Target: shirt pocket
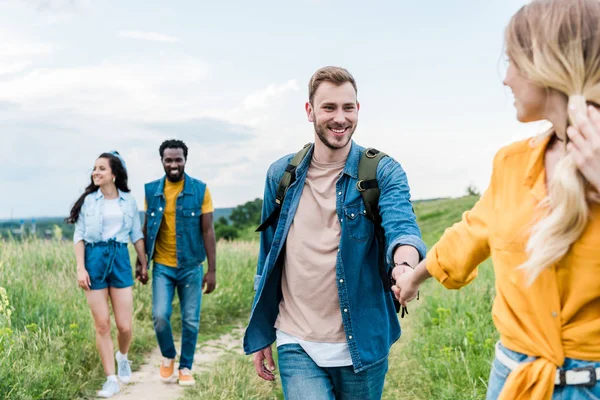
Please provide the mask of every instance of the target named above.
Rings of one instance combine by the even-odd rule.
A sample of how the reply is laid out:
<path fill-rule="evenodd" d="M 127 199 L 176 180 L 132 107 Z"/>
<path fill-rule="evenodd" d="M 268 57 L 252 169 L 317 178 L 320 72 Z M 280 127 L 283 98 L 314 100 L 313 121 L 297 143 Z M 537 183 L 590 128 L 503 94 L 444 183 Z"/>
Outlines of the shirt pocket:
<path fill-rule="evenodd" d="M 366 242 L 371 237 L 373 230 L 372 222 L 367 219 L 364 204 L 360 203 L 361 204 L 350 205 L 344 207 L 344 215 L 345 229 L 350 239 L 361 242 Z"/>
<path fill-rule="evenodd" d="M 194 209 L 183 209 L 182 212 L 183 219 L 183 223 L 186 228 L 194 228 L 199 227 L 200 221 L 201 209 L 197 208 L 192 208 Z"/>
<path fill-rule="evenodd" d="M 126 210 L 123 210 L 123 225 L 124 231 L 128 233 L 131 231 L 133 224 L 133 219 L 135 216 L 133 210 L 128 209 L 124 209 Z"/>

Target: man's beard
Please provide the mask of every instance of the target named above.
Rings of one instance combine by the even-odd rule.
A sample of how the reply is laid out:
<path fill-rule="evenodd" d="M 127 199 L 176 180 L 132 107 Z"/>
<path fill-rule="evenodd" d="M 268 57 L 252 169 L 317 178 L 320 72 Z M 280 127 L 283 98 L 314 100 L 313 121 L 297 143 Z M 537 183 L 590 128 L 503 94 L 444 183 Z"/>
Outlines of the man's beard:
<path fill-rule="evenodd" d="M 337 143 L 333 143 L 327 139 L 326 132 L 328 129 L 327 125 L 323 126 L 318 125 L 317 121 L 313 121 L 314 128 L 317 135 L 323 144 L 327 147 L 333 150 L 338 150 L 345 147 L 350 141 L 357 127 L 357 123 L 351 127 L 351 131 L 346 135 L 347 141 L 345 142 Z M 334 127 L 334 129 L 341 129 L 341 127 Z"/>

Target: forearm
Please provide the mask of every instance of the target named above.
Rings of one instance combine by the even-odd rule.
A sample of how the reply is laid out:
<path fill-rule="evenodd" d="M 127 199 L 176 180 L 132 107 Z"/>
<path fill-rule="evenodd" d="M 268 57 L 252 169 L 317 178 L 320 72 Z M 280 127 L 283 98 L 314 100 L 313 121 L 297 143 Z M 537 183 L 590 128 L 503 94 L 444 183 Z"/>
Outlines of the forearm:
<path fill-rule="evenodd" d="M 145 246 L 144 239 L 141 239 L 134 243 L 134 247 L 137 254 L 138 259 L 143 266 L 147 265 L 147 263 L 145 251 Z"/>
<path fill-rule="evenodd" d="M 77 270 L 85 269 L 85 245 L 83 241 L 78 241 L 78 242 L 74 244 L 74 249 L 75 251 Z"/>
<path fill-rule="evenodd" d="M 212 225 L 207 229 L 202 232 L 205 249 L 207 255 L 208 271 L 216 271 L 216 243 L 214 229 Z"/>
<path fill-rule="evenodd" d="M 403 263 L 407 263 L 411 268 L 415 268 L 418 263 L 420 258 L 418 250 L 414 247 L 410 245 L 400 245 L 394 250 L 393 259 L 395 265 Z"/>
<path fill-rule="evenodd" d="M 420 285 L 428 279 L 432 277 L 432 276 L 429 272 L 426 267 L 426 259 L 422 260 L 415 269 L 413 276 L 414 282 L 415 284 Z"/>

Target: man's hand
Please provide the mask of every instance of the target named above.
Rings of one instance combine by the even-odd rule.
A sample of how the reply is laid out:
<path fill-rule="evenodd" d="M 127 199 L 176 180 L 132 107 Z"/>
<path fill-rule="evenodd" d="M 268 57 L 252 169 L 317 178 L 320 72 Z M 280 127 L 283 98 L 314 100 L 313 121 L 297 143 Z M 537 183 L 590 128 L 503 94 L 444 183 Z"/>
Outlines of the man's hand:
<path fill-rule="evenodd" d="M 149 280 L 147 268 L 147 265 L 142 265 L 142 264 L 138 257 L 136 260 L 136 279 L 143 285 L 147 284 L 148 280 Z"/>
<path fill-rule="evenodd" d="M 265 348 L 253 354 L 253 363 L 257 374 L 263 379 L 267 381 L 274 381 L 276 376 L 272 373 L 275 369 L 275 365 L 273 360 L 271 346 Z M 265 360 L 268 363 L 265 366 Z"/>
<path fill-rule="evenodd" d="M 419 285 L 415 283 L 413 279 L 415 275 L 414 270 L 405 272 L 397 278 L 396 283 L 392 288 L 394 295 L 399 302 L 402 306 L 406 306 L 408 302 L 409 302 L 416 298 L 419 289 Z"/>
<path fill-rule="evenodd" d="M 209 293 L 213 292 L 216 286 L 216 271 L 212 270 L 210 270 L 204 275 L 202 285 L 205 294 L 209 294 Z"/>

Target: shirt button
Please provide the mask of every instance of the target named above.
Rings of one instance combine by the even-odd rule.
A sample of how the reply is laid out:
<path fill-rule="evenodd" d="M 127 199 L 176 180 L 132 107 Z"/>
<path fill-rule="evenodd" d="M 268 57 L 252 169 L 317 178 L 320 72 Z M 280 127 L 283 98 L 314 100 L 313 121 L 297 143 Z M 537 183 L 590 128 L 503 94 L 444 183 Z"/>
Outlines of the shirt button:
<path fill-rule="evenodd" d="M 340 218 L 340 223 L 343 222 L 343 218 Z"/>
<path fill-rule="evenodd" d="M 342 279 L 340 279 L 339 282 L 342 283 L 345 281 Z"/>
<path fill-rule="evenodd" d="M 350 339 L 348 340 L 352 340 L 353 336 L 350 335 L 348 338 Z"/>
<path fill-rule="evenodd" d="M 340 192 L 342 191 L 338 192 L 338 196 L 339 194 L 341 197 L 342 192 Z"/>
<path fill-rule="evenodd" d="M 154 212 L 153 213 L 152 211 L 151 216 L 154 216 Z"/>
<path fill-rule="evenodd" d="M 161 207 L 160 206 L 159 211 L 163 211 L 163 208 Z"/>
<path fill-rule="evenodd" d="M 355 216 L 353 212 L 351 215 L 351 217 L 354 217 Z"/>
<path fill-rule="evenodd" d="M 193 216 L 195 216 L 195 213 L 193 212 L 190 214 Z"/>
<path fill-rule="evenodd" d="M 344 309 L 344 312 L 347 313 L 348 311 L 348 309 Z"/>
<path fill-rule="evenodd" d="M 558 314 L 557 312 L 552 312 L 551 316 L 555 318 L 559 315 Z"/>
<path fill-rule="evenodd" d="M 339 247 L 337 251 L 340 252 L 340 248 Z"/>

